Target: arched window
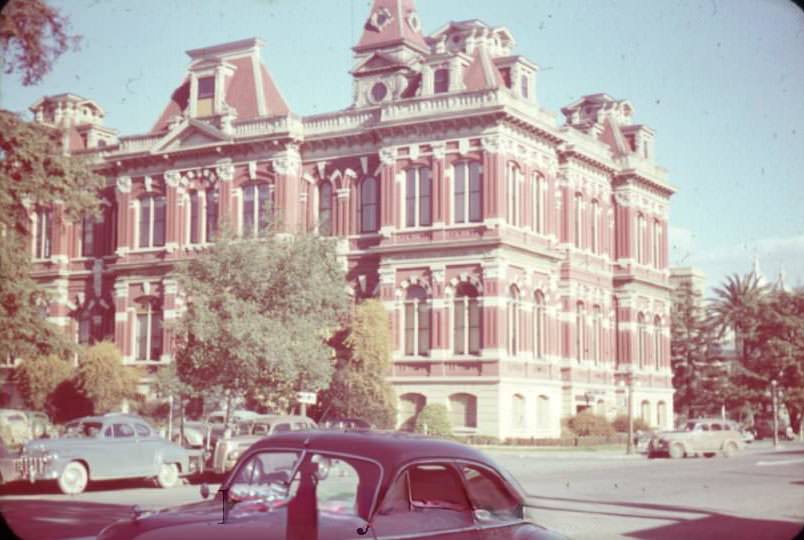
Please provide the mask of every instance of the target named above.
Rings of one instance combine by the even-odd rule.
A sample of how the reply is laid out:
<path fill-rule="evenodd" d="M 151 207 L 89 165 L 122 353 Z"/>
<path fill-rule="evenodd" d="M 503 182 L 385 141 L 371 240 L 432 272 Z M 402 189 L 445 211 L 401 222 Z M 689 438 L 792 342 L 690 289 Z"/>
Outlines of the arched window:
<path fill-rule="evenodd" d="M 481 315 L 476 288 L 468 283 L 459 283 L 455 294 L 453 334 L 454 350 L 455 354 L 472 354 L 476 355 L 480 353 Z"/>
<path fill-rule="evenodd" d="M 644 215 L 640 213 L 637 219 L 637 230 L 636 253 L 636 262 L 643 265 L 645 261 L 645 244 L 646 224 Z"/>
<path fill-rule="evenodd" d="M 450 420 L 453 427 L 462 428 L 477 428 L 477 400 L 476 396 L 466 393 L 456 393 L 449 396 L 450 412 Z"/>
<path fill-rule="evenodd" d="M 519 430 L 525 429 L 526 425 L 526 421 L 525 414 L 526 412 L 525 397 L 519 394 L 514 394 L 512 398 L 512 420 L 513 428 Z"/>
<path fill-rule="evenodd" d="M 598 200 L 593 200 L 592 205 L 591 242 L 592 252 L 596 254 L 600 252 L 600 229 L 599 225 L 600 217 L 600 206 Z"/>
<path fill-rule="evenodd" d="M 413 430 L 415 423 L 417 417 L 426 404 L 427 400 L 424 395 L 417 393 L 408 393 L 400 396 L 399 414 L 400 418 L 400 428 L 404 430 Z"/>
<path fill-rule="evenodd" d="M 520 200 L 520 191 L 522 175 L 520 168 L 514 162 L 509 162 L 507 170 L 507 216 L 509 225 L 520 226 L 521 217 L 519 208 Z"/>
<path fill-rule="evenodd" d="M 86 216 L 82 218 L 81 225 L 82 236 L 81 237 L 81 257 L 95 257 L 95 244 L 94 240 L 95 236 L 95 218 Z"/>
<path fill-rule="evenodd" d="M 583 302 L 578 302 L 576 305 L 576 361 L 580 364 L 585 357 L 585 349 L 586 317 L 585 308 Z"/>
<path fill-rule="evenodd" d="M 158 195 L 150 195 L 139 198 L 139 247 L 143 248 L 154 247 L 160 247 L 165 245 L 166 215 L 166 200 L 164 196 Z"/>
<path fill-rule="evenodd" d="M 379 219 L 378 211 L 378 189 L 377 180 L 371 176 L 363 180 L 360 186 L 360 222 L 361 232 L 377 232 Z"/>
<path fill-rule="evenodd" d="M 641 403 L 641 409 L 640 416 L 642 420 L 646 423 L 650 425 L 651 423 L 651 411 L 650 402 L 644 399 Z"/>
<path fill-rule="evenodd" d="M 332 184 L 328 181 L 321 184 L 320 183 L 318 197 L 318 229 L 320 235 L 329 236 L 332 234 Z"/>
<path fill-rule="evenodd" d="M 654 356 L 655 368 L 658 372 L 662 365 L 662 331 L 661 318 L 657 315 L 654 320 Z"/>
<path fill-rule="evenodd" d="M 520 338 L 519 331 L 521 303 L 519 289 L 513 284 L 509 290 L 509 296 L 507 310 L 508 334 L 508 355 L 515 356 L 520 352 Z"/>
<path fill-rule="evenodd" d="M 653 263 L 655 267 L 659 269 L 662 268 L 661 256 L 662 230 L 661 223 L 655 219 L 653 227 Z"/>
<path fill-rule="evenodd" d="M 261 184 L 253 184 L 243 187 L 243 214 L 242 219 L 243 231 L 243 235 L 247 237 L 254 237 L 258 236 L 267 229 L 273 217 L 274 206 L 274 186 L 271 184 L 263 183 Z"/>
<path fill-rule="evenodd" d="M 139 305 L 137 310 L 136 329 L 135 358 L 139 361 L 159 361 L 162 353 L 162 323 L 163 317 L 161 308 L 154 302 L 147 302 Z"/>
<path fill-rule="evenodd" d="M 404 303 L 404 355 L 409 356 L 423 356 L 429 354 L 430 346 L 430 311 L 429 300 L 425 290 L 419 286 L 410 286 L 407 290 L 406 299 Z"/>
<path fill-rule="evenodd" d="M 533 176 L 533 230 L 540 234 L 544 234 L 545 230 L 544 224 L 545 222 L 545 207 L 544 203 L 545 191 L 545 182 L 544 178 L 541 174 L 535 173 Z"/>
<path fill-rule="evenodd" d="M 539 395 L 536 401 L 536 415 L 538 427 L 543 429 L 549 427 L 550 423 L 550 401 L 548 396 L 544 395 Z"/>
<path fill-rule="evenodd" d="M 36 210 L 34 228 L 34 257 L 38 259 L 45 259 L 51 257 L 52 233 L 52 211 L 44 209 Z"/>
<path fill-rule="evenodd" d="M 430 169 L 425 167 L 407 169 L 406 175 L 405 196 L 405 223 L 406 227 L 428 226 L 432 224 L 432 174 Z"/>
<path fill-rule="evenodd" d="M 194 244 L 209 242 L 213 242 L 218 228 L 218 193 L 216 188 L 209 188 L 205 190 L 192 190 L 189 194 L 189 202 L 190 206 L 188 230 L 189 228 L 189 243 Z"/>
<path fill-rule="evenodd" d="M 593 317 L 591 335 L 591 344 L 592 358 L 595 366 L 599 366 L 602 357 L 601 350 L 601 307 L 596 305 L 593 309 Z"/>
<path fill-rule="evenodd" d="M 661 428 L 666 426 L 667 416 L 667 407 L 665 401 L 661 401 L 657 403 L 657 427 Z"/>
<path fill-rule="evenodd" d="M 646 323 L 644 314 L 639 313 L 638 318 L 638 333 L 637 354 L 638 364 L 639 368 L 644 368 L 646 352 Z"/>
<path fill-rule="evenodd" d="M 464 162 L 453 164 L 454 176 L 454 223 L 478 222 L 482 221 L 482 165 L 478 162 Z"/>
<path fill-rule="evenodd" d="M 434 75 L 434 93 L 444 93 L 448 92 L 449 88 L 449 70 L 445 68 L 435 70 Z"/>
<path fill-rule="evenodd" d="M 533 355 L 534 359 L 542 359 L 544 356 L 545 329 L 546 329 L 545 305 L 543 293 L 537 290 L 534 296 L 533 321 Z"/>
<path fill-rule="evenodd" d="M 581 193 L 576 193 L 574 197 L 574 218 L 573 222 L 574 230 L 574 236 L 573 240 L 575 248 L 579 248 L 583 247 L 582 236 L 583 201 Z"/>

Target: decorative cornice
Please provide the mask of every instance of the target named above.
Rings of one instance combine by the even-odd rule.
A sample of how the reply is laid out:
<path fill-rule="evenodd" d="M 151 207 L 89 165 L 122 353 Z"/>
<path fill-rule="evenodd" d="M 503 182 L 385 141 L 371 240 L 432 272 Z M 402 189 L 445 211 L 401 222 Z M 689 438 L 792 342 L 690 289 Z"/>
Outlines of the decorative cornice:
<path fill-rule="evenodd" d="M 231 160 L 227 158 L 217 161 L 215 171 L 218 177 L 222 181 L 229 181 L 233 180 L 234 176 L 234 166 Z"/>
<path fill-rule="evenodd" d="M 175 188 L 179 186 L 181 176 L 179 172 L 175 170 L 169 170 L 164 172 L 164 177 L 165 181 L 168 187 Z"/>
<path fill-rule="evenodd" d="M 385 147 L 379 149 L 379 156 L 382 164 L 386 166 L 390 166 L 394 165 L 396 160 L 395 155 L 395 150 L 390 147 Z"/>
<path fill-rule="evenodd" d="M 481 139 L 481 142 L 483 150 L 492 154 L 500 152 L 502 146 L 500 137 L 495 135 L 490 136 L 486 136 Z"/>
<path fill-rule="evenodd" d="M 117 178 L 116 185 L 118 191 L 122 193 L 130 193 L 132 186 L 132 180 L 130 176 L 121 176 Z"/>
<path fill-rule="evenodd" d="M 443 143 L 434 143 L 431 145 L 433 158 L 440 160 L 444 159 L 446 155 L 446 145 Z"/>

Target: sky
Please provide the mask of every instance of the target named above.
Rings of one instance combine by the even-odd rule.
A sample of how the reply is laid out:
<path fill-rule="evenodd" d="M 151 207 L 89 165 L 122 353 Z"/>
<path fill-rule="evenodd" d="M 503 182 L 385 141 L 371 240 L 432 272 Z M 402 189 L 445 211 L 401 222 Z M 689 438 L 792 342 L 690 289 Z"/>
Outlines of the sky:
<path fill-rule="evenodd" d="M 656 158 L 678 191 L 671 199 L 670 222 L 671 264 L 695 267 L 706 273 L 709 288 L 721 284 L 726 275 L 749 272 L 755 255 L 765 276 L 772 282 L 784 268 L 787 284 L 804 287 L 804 14 L 789 0 L 418 0 L 416 6 L 426 35 L 450 21 L 477 18 L 493 26 L 507 26 L 517 43 L 516 51 L 540 66 L 535 93 L 541 106 L 555 113 L 582 95 L 603 92 L 634 104 L 636 121 L 656 130 Z M 370 0 L 138 0 L 51 0 L 70 19 L 73 32 L 83 36 L 80 50 L 63 55 L 40 85 L 22 88 L 18 79 L 5 75 L 0 82 L 0 107 L 24 113 L 39 96 L 69 92 L 97 101 L 106 111 L 106 124 L 129 136 L 151 129 L 190 62 L 185 50 L 251 37 L 265 40 L 262 59 L 292 110 L 301 116 L 347 108 L 351 100 L 352 46 L 357 42 L 371 5 Z"/>

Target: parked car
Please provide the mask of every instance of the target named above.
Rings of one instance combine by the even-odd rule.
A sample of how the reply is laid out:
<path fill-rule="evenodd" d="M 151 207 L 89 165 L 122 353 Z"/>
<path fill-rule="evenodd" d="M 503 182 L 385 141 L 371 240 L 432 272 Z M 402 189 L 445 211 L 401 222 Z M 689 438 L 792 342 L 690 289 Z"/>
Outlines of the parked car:
<path fill-rule="evenodd" d="M 221 474 L 227 472 L 232 468 L 241 454 L 261 438 L 277 433 L 292 431 L 309 430 L 317 428 L 316 423 L 306 416 L 262 415 L 245 422 L 241 422 L 229 437 L 225 436 L 217 441 L 213 455 L 212 468 L 216 474 Z"/>
<path fill-rule="evenodd" d="M 360 538 L 455 539 L 543 540 L 565 538 L 534 523 L 521 487 L 509 474 L 476 449 L 455 442 L 400 434 L 365 431 L 322 431 L 281 433 L 262 439 L 246 451 L 213 499 L 147 513 L 136 513 L 107 527 L 99 533 L 97 540 L 192 538 L 196 540 L 219 538 L 225 534 L 228 540 L 282 540 L 300 538 L 339 540 Z M 201 493 L 206 500 L 210 489 L 202 484 Z"/>
<path fill-rule="evenodd" d="M 31 433 L 31 437 L 35 439 L 50 436 L 51 433 L 54 427 L 48 415 L 42 412 L 26 410 L 24 412 L 27 418 Z"/>
<path fill-rule="evenodd" d="M 176 486 L 181 477 L 190 473 L 189 458 L 186 450 L 160 437 L 153 427 L 140 417 L 126 414 L 108 414 L 82 418 L 63 438 L 34 440 L 24 446 L 21 460 L 22 476 L 32 482 L 55 479 L 63 493 L 74 494 L 83 492 L 89 480 L 98 480 L 145 477 L 154 478 L 159 486 L 166 488 Z"/>
<path fill-rule="evenodd" d="M 730 421 L 724 421 L 719 418 L 702 418 L 694 420 L 689 420 L 682 430 L 657 433 L 651 440 L 648 447 L 648 456 L 667 455 L 672 458 L 702 455 L 712 456 L 719 452 L 726 457 L 734 456 L 744 445 L 742 435 L 736 424 Z"/>
<path fill-rule="evenodd" d="M 31 439 L 31 431 L 27 416 L 24 411 L 15 409 L 0 409 L 0 426 L 5 427 L 11 439 L 5 441 L 8 445 L 15 446 L 22 445 Z"/>
<path fill-rule="evenodd" d="M 325 429 L 363 429 L 367 430 L 375 428 L 368 422 L 359 418 L 345 418 L 341 419 L 331 419 L 324 422 L 322 426 Z"/>
<path fill-rule="evenodd" d="M 754 426 L 754 431 L 756 440 L 769 439 L 773 439 L 773 420 L 763 419 L 755 422 Z M 778 438 L 784 440 L 784 439 L 791 440 L 795 438 L 792 430 L 788 430 L 788 426 L 778 421 L 777 428 Z"/>
<path fill-rule="evenodd" d="M 15 481 L 21 479 L 18 453 L 8 449 L 0 437 L 0 485 Z"/>

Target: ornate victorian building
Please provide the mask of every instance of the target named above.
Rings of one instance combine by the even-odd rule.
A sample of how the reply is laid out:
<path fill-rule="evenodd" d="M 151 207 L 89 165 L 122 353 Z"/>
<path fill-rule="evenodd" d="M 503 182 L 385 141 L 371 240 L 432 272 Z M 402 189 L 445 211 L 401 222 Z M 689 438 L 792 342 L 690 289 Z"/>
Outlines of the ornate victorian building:
<path fill-rule="evenodd" d="M 149 133 L 121 137 L 102 125 L 103 111 L 96 103 L 67 94 L 41 100 L 32 107 L 37 121 L 63 127 L 72 153 L 92 155 L 108 181 L 103 222 L 66 223 L 59 209 L 33 215 L 35 276 L 55 292 L 49 315 L 83 343 L 109 336 L 120 347 L 126 363 L 157 366 L 172 361 L 171 338 L 164 325 L 180 312 L 172 264 L 205 248 L 225 220 L 245 235 L 254 234 L 273 216 L 287 233 L 309 228 L 338 238 L 350 287 L 357 298 L 379 297 L 391 315 L 395 348 L 391 379 L 400 399 L 400 423 L 428 403 L 446 404 L 457 432 L 509 437 L 552 437 L 560 434 L 560 419 L 588 407 L 609 416 L 624 412 L 629 388 L 633 390 L 633 410 L 654 425 L 671 428 L 673 395 L 669 356 L 670 295 L 667 236 L 669 199 L 674 191 L 654 161 L 654 130 L 633 121 L 634 106 L 604 94 L 588 95 L 562 108 L 560 116 L 540 108 L 536 80 L 538 66 L 517 53 L 510 31 L 475 20 L 452 22 L 425 36 L 412 0 L 376 0 L 354 51 L 352 105 L 337 112 L 301 117 L 291 113 L 260 58 L 261 41 L 250 39 L 188 51 L 190 66 Z"/>

